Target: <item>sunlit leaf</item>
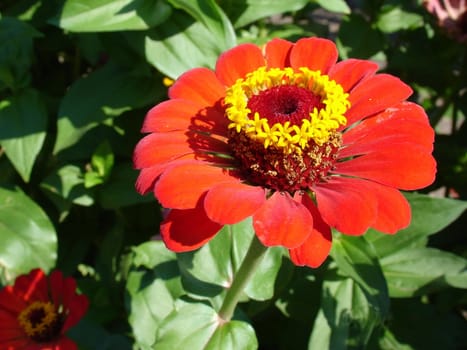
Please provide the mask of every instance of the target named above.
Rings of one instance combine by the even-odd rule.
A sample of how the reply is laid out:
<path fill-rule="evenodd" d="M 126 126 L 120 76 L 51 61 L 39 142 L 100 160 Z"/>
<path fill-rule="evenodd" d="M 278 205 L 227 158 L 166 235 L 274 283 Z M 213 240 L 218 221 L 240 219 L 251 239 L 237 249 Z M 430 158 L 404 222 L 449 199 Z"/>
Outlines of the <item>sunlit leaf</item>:
<path fill-rule="evenodd" d="M 67 0 L 63 5 L 60 15 L 51 22 L 64 29 L 75 32 L 96 32 L 126 30 L 144 30 L 155 26 L 165 21 L 170 14 L 171 9 L 164 0 L 160 0 Z"/>
<path fill-rule="evenodd" d="M 386 33 L 393 33 L 398 31 L 403 30 L 411 29 L 419 27 L 423 25 L 423 17 L 418 14 L 406 11 L 399 6 L 385 6 L 380 13 L 379 17 L 376 23 L 377 27 L 382 31 Z"/>
<path fill-rule="evenodd" d="M 248 324 L 242 321 L 234 321 L 224 322 L 218 316 L 215 310 L 204 304 L 200 303 L 179 303 L 179 305 L 162 323 L 158 331 L 157 340 L 153 347 L 154 350 L 190 349 L 197 350 L 213 350 L 217 349 L 230 350 L 235 350 L 239 349 L 252 350 L 257 349 L 258 344 L 256 338 L 253 328 Z"/>
<path fill-rule="evenodd" d="M 6 279 L 12 279 L 17 275 L 29 272 L 31 269 L 39 267 L 47 271 L 51 269 L 55 264 L 57 256 L 57 239 L 54 226 L 41 208 L 25 194 L 18 190 L 14 190 L 0 187 L 0 265 L 3 267 Z"/>
<path fill-rule="evenodd" d="M 225 40 L 226 35 L 222 32 L 214 32 L 209 28 L 200 22 L 194 20 L 192 17 L 181 12 L 176 12 L 165 25 L 151 30 L 147 33 L 145 44 L 146 57 L 148 61 L 164 74 L 171 78 L 176 78 L 184 72 L 190 69 L 198 67 L 208 67 L 213 68 L 218 56 L 224 51 L 229 48 Z"/>
<path fill-rule="evenodd" d="M 424 294 L 435 291 L 441 288 L 445 288 L 451 284 L 455 286 L 467 288 L 467 260 L 454 254 L 436 249 L 432 248 L 418 247 L 403 249 L 380 260 L 382 268 L 388 284 L 390 297 L 410 297 Z"/>
<path fill-rule="evenodd" d="M 235 28 L 239 28 L 263 18 L 282 13 L 292 11 L 297 11 L 305 7 L 310 0 L 290 0 L 286 1 L 280 0 L 237 0 L 235 1 L 220 1 L 221 5 L 233 21 Z"/>
<path fill-rule="evenodd" d="M 341 13 L 346 14 L 350 14 L 351 12 L 350 8 L 344 0 L 315 0 L 320 6 L 331 12 Z"/>
<path fill-rule="evenodd" d="M 176 8 L 184 10 L 194 18 L 198 22 L 203 24 L 205 28 L 209 30 L 212 34 L 219 42 L 219 47 L 229 48 L 235 45 L 236 41 L 235 31 L 229 19 L 218 5 L 216 1 L 212 0 L 206 0 L 202 2 L 197 2 L 189 0 L 166 0 Z"/>
<path fill-rule="evenodd" d="M 37 157 L 41 149 L 46 136 L 47 120 L 47 112 L 43 103 L 37 91 L 33 90 L 25 90 L 8 99 L 4 99 L 0 104 L 0 143 L 4 149 L 7 156 L 14 166 L 25 182 L 29 182 L 32 170 Z"/>
<path fill-rule="evenodd" d="M 156 334 L 162 320 L 171 313 L 174 307 L 175 299 L 179 297 L 183 292 L 180 281 L 179 272 L 175 258 L 175 254 L 165 248 L 164 244 L 160 241 L 152 241 L 133 248 L 132 269 L 128 276 L 126 287 L 129 297 L 129 321 L 132 327 L 136 339 L 139 345 L 149 347 L 155 342 Z"/>

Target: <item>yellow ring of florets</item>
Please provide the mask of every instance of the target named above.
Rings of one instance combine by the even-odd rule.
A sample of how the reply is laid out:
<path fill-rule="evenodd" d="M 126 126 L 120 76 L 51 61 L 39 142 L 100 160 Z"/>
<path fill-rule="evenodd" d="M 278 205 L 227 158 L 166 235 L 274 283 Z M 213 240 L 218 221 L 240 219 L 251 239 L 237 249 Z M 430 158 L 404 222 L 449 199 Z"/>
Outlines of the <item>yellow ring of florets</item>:
<path fill-rule="evenodd" d="M 332 80 L 326 75 L 322 75 L 320 71 L 313 71 L 305 67 L 299 68 L 298 73 L 289 67 L 283 69 L 262 67 L 252 72 L 248 73 L 244 79 L 238 79 L 232 86 L 227 89 L 225 99 L 227 117 L 231 122 L 228 126 L 229 130 L 235 128 L 237 133 L 244 132 L 248 137 L 263 143 L 265 148 L 272 146 L 283 149 L 286 154 L 304 149 L 312 139 L 318 145 L 323 145 L 338 128 L 346 124 L 347 120 L 344 114 L 350 106 L 348 95 L 339 84 Z M 324 108 L 319 109 L 315 107 L 307 119 L 303 119 L 301 126 L 291 125 L 288 121 L 284 123 L 276 123 L 270 127 L 267 119 L 260 116 L 256 111 L 251 118 L 252 111 L 247 107 L 249 99 L 261 92 L 282 85 L 289 85 L 304 88 L 321 97 Z"/>
<path fill-rule="evenodd" d="M 56 309 L 54 305 L 50 302 L 44 302 L 36 301 L 31 304 L 19 314 L 18 319 L 19 323 L 22 327 L 24 331 L 29 337 L 33 338 L 40 335 L 45 333 L 56 321 L 57 323 L 58 314 Z M 30 319 L 32 313 L 39 310 L 43 312 L 43 318 L 39 322 L 33 323 Z"/>

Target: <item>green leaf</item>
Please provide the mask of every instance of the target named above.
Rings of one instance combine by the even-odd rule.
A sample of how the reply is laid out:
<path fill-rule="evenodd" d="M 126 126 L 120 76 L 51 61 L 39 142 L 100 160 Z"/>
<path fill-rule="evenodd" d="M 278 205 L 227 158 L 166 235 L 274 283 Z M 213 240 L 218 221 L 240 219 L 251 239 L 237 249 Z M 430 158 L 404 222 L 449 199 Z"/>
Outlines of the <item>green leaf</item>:
<path fill-rule="evenodd" d="M 333 245 L 331 254 L 341 272 L 352 279 L 362 288 L 373 308 L 378 312 L 381 319 L 384 319 L 388 312 L 389 308 L 389 297 L 387 284 L 373 246 L 362 236 L 356 237 L 339 234 L 337 237 L 333 237 Z"/>
<path fill-rule="evenodd" d="M 36 159 L 41 149 L 46 136 L 47 120 L 47 112 L 43 103 L 40 98 L 39 94 L 34 90 L 24 90 L 16 95 L 8 99 L 3 100 L 0 104 L 0 143 L 4 149 L 7 156 L 25 182 L 29 182 L 31 173 Z"/>
<path fill-rule="evenodd" d="M 51 21 L 54 24 L 59 26 L 63 29 L 74 32 L 97 32 L 112 31 L 135 30 L 144 30 L 155 26 L 165 21 L 171 13 L 171 9 L 164 0 L 67 0 L 64 4 L 61 12 L 59 16 Z"/>
<path fill-rule="evenodd" d="M 224 51 L 232 46 L 233 42 L 229 35 L 219 29 L 219 26 L 215 27 L 209 21 L 210 27 L 205 26 L 202 22 L 196 21 L 191 17 L 181 12 L 176 12 L 165 25 L 151 30 L 146 37 L 145 42 L 145 51 L 147 60 L 160 71 L 171 78 L 175 79 L 187 70 L 198 67 L 206 67 L 213 68 L 219 55 Z M 217 17 L 218 21 L 223 21 L 223 17 Z M 223 29 L 230 31 L 229 27 Z"/>
<path fill-rule="evenodd" d="M 84 188 L 84 175 L 81 169 L 77 165 L 68 164 L 56 170 L 56 172 L 52 173 L 46 177 L 40 185 L 57 205 L 60 208 L 64 209 L 72 203 L 84 206 L 89 206 L 93 204 L 94 200 L 90 192 Z"/>
<path fill-rule="evenodd" d="M 342 59 L 355 58 L 359 58 L 366 59 L 371 58 L 383 51 L 383 45 L 384 41 L 380 32 L 374 29 L 371 23 L 369 22 L 361 16 L 356 14 L 352 14 L 344 17 L 341 23 L 336 41 L 336 44 L 339 50 L 339 53 Z"/>
<path fill-rule="evenodd" d="M 150 347 L 156 341 L 156 334 L 162 320 L 174 310 L 174 303 L 177 298 L 183 294 L 178 267 L 175 254 L 167 249 L 161 241 L 152 241 L 133 248 L 132 267 L 127 280 L 126 288 L 128 293 L 129 321 L 132 327 L 134 336 L 140 346 Z"/>
<path fill-rule="evenodd" d="M 368 294 L 361 289 L 359 285 L 349 278 L 343 279 L 329 274 L 323 283 L 323 287 L 321 301 L 321 307 L 314 322 L 313 329 L 309 343 L 308 349 L 312 350 L 317 349 L 331 349 L 335 350 L 358 349 L 365 349 L 375 327 L 381 324 L 380 312 L 374 309 L 372 302 L 367 298 Z"/>
<path fill-rule="evenodd" d="M 346 14 L 350 14 L 351 13 L 351 9 L 350 8 L 344 0 L 315 0 L 320 6 L 327 10 L 331 12 Z"/>
<path fill-rule="evenodd" d="M 206 0 L 202 2 L 197 2 L 190 0 L 167 0 L 175 7 L 184 10 L 194 18 L 198 22 L 202 23 L 207 30 L 217 39 L 221 48 L 226 49 L 233 47 L 236 43 L 236 37 L 234 29 L 228 18 L 214 0 Z"/>
<path fill-rule="evenodd" d="M 33 54 L 33 39 L 42 35 L 28 24 L 11 17 L 0 18 L 0 82 L 12 89 L 17 89 L 28 85 L 30 78 L 29 70 L 32 62 Z"/>
<path fill-rule="evenodd" d="M 224 322 L 218 316 L 215 310 L 204 304 L 200 303 L 180 303 L 178 307 L 163 321 L 158 331 L 157 340 L 152 349 L 163 350 L 181 349 L 202 350 L 212 350 L 216 349 L 229 350 L 235 350 L 239 349 L 252 350 L 257 349 L 258 344 L 256 338 L 253 328 L 248 324 L 242 321 L 236 321 Z"/>
<path fill-rule="evenodd" d="M 432 248 L 414 247 L 405 249 L 381 259 L 382 268 L 388 284 L 390 296 L 402 298 L 423 295 L 451 285 L 457 287 L 467 288 L 467 260 L 451 253 Z"/>
<path fill-rule="evenodd" d="M 392 6 L 388 5 L 383 7 L 376 22 L 377 27 L 384 33 L 393 33 L 402 30 L 413 29 L 422 26 L 424 22 L 422 16 L 418 14 L 409 12 L 404 10 L 401 6 Z"/>
<path fill-rule="evenodd" d="M 256 350 L 258 346 L 254 330 L 248 323 L 234 320 L 221 325 L 220 325 L 213 335 L 204 349 L 209 350 L 228 349 L 235 350 L 239 349 L 252 350 Z"/>
<path fill-rule="evenodd" d="M 234 1 L 226 1 L 221 3 L 224 9 L 234 24 L 234 28 L 239 28 L 263 18 L 282 13 L 301 10 L 303 8 L 309 3 L 309 0 L 290 0 L 286 1 L 280 0 L 238 0 Z"/>
<path fill-rule="evenodd" d="M 250 217 L 236 225 L 226 225 L 212 240 L 197 251 L 179 254 L 178 259 L 183 278 L 184 286 L 197 297 L 216 296 L 229 287 L 246 254 L 254 234 Z M 268 300 L 274 295 L 274 284 L 282 263 L 283 251 L 280 247 L 268 249 L 261 263 L 245 289 L 246 296 L 256 300 Z"/>
<path fill-rule="evenodd" d="M 31 269 L 39 267 L 47 271 L 51 269 L 55 264 L 57 256 L 57 239 L 54 227 L 49 219 L 41 208 L 25 194 L 19 190 L 14 190 L 0 187 L 0 264 L 11 279 L 20 274 L 29 272 Z"/>
<path fill-rule="evenodd" d="M 467 201 L 463 201 L 451 199 L 431 197 L 427 195 L 407 193 L 406 196 L 410 204 L 412 211 L 412 220 L 409 227 L 400 231 L 395 235 L 387 235 L 371 230 L 364 236 L 374 247 L 379 257 L 382 258 L 398 252 L 403 249 L 411 247 L 418 247 L 426 245 L 428 236 L 440 231 L 456 220 L 467 208 Z"/>
<path fill-rule="evenodd" d="M 114 155 L 111 148 L 110 143 L 106 140 L 99 145 L 96 150 L 93 154 L 91 160 L 91 164 L 92 170 L 87 172 L 84 179 L 84 184 L 86 188 L 90 188 L 103 183 L 106 182 L 112 170 L 114 163 Z"/>
<path fill-rule="evenodd" d="M 160 95 L 159 84 L 143 67 L 131 70 L 109 63 L 102 68 L 75 82 L 63 99 L 59 109 L 59 117 L 57 127 L 57 138 L 54 151 L 55 154 L 77 143 L 86 132 L 108 118 L 112 118 L 128 110 L 145 106 L 153 102 Z"/>

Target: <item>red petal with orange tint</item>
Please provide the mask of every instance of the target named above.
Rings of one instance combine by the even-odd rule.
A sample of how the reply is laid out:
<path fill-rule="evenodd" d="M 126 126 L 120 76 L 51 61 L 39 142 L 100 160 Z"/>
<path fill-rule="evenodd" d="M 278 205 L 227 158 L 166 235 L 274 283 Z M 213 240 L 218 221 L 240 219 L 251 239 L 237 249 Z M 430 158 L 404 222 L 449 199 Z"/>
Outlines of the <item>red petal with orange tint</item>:
<path fill-rule="evenodd" d="M 329 226 L 334 227 L 342 233 L 352 235 L 359 235 L 364 234 L 369 227 L 375 222 L 377 213 L 377 201 L 375 197 L 376 194 L 371 191 L 365 191 L 365 187 L 361 185 L 364 180 L 348 178 L 333 178 L 327 183 L 321 183 L 312 188 L 316 195 L 318 209 L 324 220 Z"/>
<path fill-rule="evenodd" d="M 160 229 L 162 238 L 168 249 L 177 252 L 182 252 L 195 250 L 203 245 L 213 238 L 223 226 L 212 221 L 206 216 L 201 202 L 200 205 L 193 209 L 181 210 L 171 209 L 167 217 L 161 225 Z"/>
<path fill-rule="evenodd" d="M 207 194 L 204 201 L 204 206 L 208 217 L 214 221 L 223 224 L 234 224 L 252 215 L 263 205 L 266 200 L 264 187 L 246 185 L 239 182 L 234 183 L 221 183 L 212 187 Z"/>
<path fill-rule="evenodd" d="M 239 45 L 221 54 L 217 62 L 215 71 L 218 78 L 225 86 L 231 86 L 240 78 L 245 78 L 246 74 L 254 71 L 260 67 L 265 66 L 266 63 L 260 48 L 256 45 L 247 43 Z"/>
<path fill-rule="evenodd" d="M 432 152 L 434 137 L 434 132 L 429 123 L 428 119 L 422 107 L 410 102 L 404 102 L 392 108 L 390 108 L 374 116 L 364 120 L 343 134 L 343 143 L 349 148 L 348 144 L 352 144 L 352 150 L 344 149 L 343 157 L 354 154 L 359 154 L 353 149 L 366 149 L 366 153 L 376 150 L 372 142 L 400 142 L 402 141 L 411 142 L 425 148 L 427 152 Z"/>
<path fill-rule="evenodd" d="M 365 60 L 353 59 L 347 59 L 336 64 L 330 69 L 329 74 L 330 79 L 334 80 L 341 85 L 346 92 L 350 91 L 353 87 L 365 78 L 375 74 L 374 73 L 378 70 L 378 65 L 373 62 Z"/>
<path fill-rule="evenodd" d="M 291 196 L 286 192 L 282 193 L 276 191 L 257 212 L 253 215 L 253 226 L 260 241 L 267 246 L 273 246 L 280 245 L 289 248 L 295 248 L 304 242 L 311 233 L 313 226 L 313 219 L 309 211 L 304 205 L 293 200 Z"/>
<path fill-rule="evenodd" d="M 404 149 L 397 148 L 380 150 L 376 152 L 366 154 L 344 162 L 335 163 L 333 172 L 337 174 L 342 174 L 359 177 L 372 180 L 388 186 L 406 190 L 412 190 L 422 188 L 431 184 L 434 180 L 436 172 L 436 163 L 431 154 L 426 152 L 425 149 L 416 145 L 406 144 Z"/>
<path fill-rule="evenodd" d="M 375 184 L 375 191 L 378 202 L 378 210 L 377 219 L 372 226 L 375 229 L 381 232 L 389 234 L 395 234 L 400 230 L 405 228 L 410 224 L 411 218 L 411 209 L 409 204 L 403 195 L 397 190 L 384 186 Z"/>
<path fill-rule="evenodd" d="M 155 181 L 159 176 L 167 167 L 164 163 L 163 165 L 158 165 L 147 168 L 141 169 L 137 179 L 135 185 L 137 192 L 143 195 L 153 190 L 154 185 Z"/>
<path fill-rule="evenodd" d="M 225 96 L 225 89 L 216 77 L 213 71 L 206 68 L 195 68 L 181 75 L 174 84 L 169 88 L 169 97 L 173 99 L 181 99 L 190 100 L 206 106 L 213 106 L 221 99 Z"/>
<path fill-rule="evenodd" d="M 214 133 L 220 135 L 225 135 L 227 131 L 228 121 L 225 117 L 223 108 L 207 107 L 195 102 L 181 99 L 173 99 L 162 102 L 151 109 L 147 114 L 141 131 L 144 133 L 155 132 L 165 132 L 185 130 L 198 131 L 209 133 Z"/>
<path fill-rule="evenodd" d="M 306 67 L 312 70 L 320 70 L 322 74 L 326 74 L 329 70 L 336 62 L 338 57 L 338 53 L 335 45 L 332 41 L 325 39 L 313 37 L 314 38 L 304 38 L 297 41 L 291 51 L 290 56 L 290 65 L 296 70 L 302 67 Z"/>
<path fill-rule="evenodd" d="M 158 164 L 170 161 L 191 153 L 198 153 L 201 157 L 206 149 L 211 152 L 216 152 L 228 154 L 231 151 L 227 144 L 216 139 L 201 134 L 185 132 L 175 131 L 168 133 L 153 133 L 146 136 L 138 142 L 135 148 L 133 160 L 135 168 L 139 169 L 151 167 Z"/>
<path fill-rule="evenodd" d="M 270 41 L 266 44 L 265 51 L 265 55 L 267 63 L 267 68 L 280 68 L 282 69 L 287 66 L 290 66 L 289 57 L 290 51 L 294 44 L 286 40 L 276 38 Z"/>
<path fill-rule="evenodd" d="M 169 168 L 161 175 L 155 186 L 155 194 L 163 207 L 175 209 L 190 209 L 194 208 L 198 205 L 200 197 L 207 191 L 215 185 L 221 183 L 237 182 L 240 181 L 226 170 L 221 168 L 208 165 L 198 162 L 184 162 Z"/>
<path fill-rule="evenodd" d="M 302 266 L 306 265 L 313 268 L 317 268 L 325 261 L 328 256 L 332 246 L 332 236 L 330 227 L 324 222 L 318 210 L 315 205 L 307 194 L 306 194 L 301 197 L 301 201 L 307 208 L 310 212 L 313 218 L 313 230 L 303 244 L 296 248 L 289 250 L 290 258 L 295 265 Z"/>
<path fill-rule="evenodd" d="M 347 127 L 357 121 L 400 103 L 409 97 L 412 93 L 412 89 L 396 77 L 386 74 L 378 74 L 365 79 L 350 92 L 349 99 L 351 106 L 345 114 L 347 121 Z"/>

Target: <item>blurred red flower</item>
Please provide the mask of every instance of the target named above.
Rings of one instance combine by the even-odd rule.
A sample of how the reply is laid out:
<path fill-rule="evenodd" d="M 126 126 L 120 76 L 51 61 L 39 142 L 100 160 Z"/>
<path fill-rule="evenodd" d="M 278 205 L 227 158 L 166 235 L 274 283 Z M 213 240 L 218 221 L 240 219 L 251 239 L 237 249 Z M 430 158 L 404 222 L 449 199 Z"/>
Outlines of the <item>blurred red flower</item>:
<path fill-rule="evenodd" d="M 467 0 L 424 0 L 423 5 L 424 3 L 425 8 L 437 18 L 439 26 L 444 29 L 448 35 L 461 43 L 467 43 Z"/>
<path fill-rule="evenodd" d="M 331 246 L 331 226 L 344 234 L 361 235 L 370 227 L 392 235 L 410 223 L 410 207 L 398 189 L 413 190 L 432 184 L 437 167 L 432 154 L 434 133 L 421 106 L 405 101 L 412 93 L 411 88 L 395 77 L 387 74 L 374 74 L 379 66 L 367 60 L 348 59 L 337 63 L 338 53 L 334 42 L 319 38 L 305 38 L 294 43 L 279 39 L 271 40 L 262 48 L 252 44 L 243 44 L 227 51 L 219 57 L 214 71 L 206 68 L 193 69 L 180 76 L 169 90 L 170 99 L 153 107 L 146 116 L 142 129 L 147 135 L 137 144 L 134 154 L 134 166 L 141 171 L 135 187 L 142 194 L 153 191 L 163 207 L 171 209 L 161 226 L 161 235 L 167 247 L 177 252 L 194 250 L 205 244 L 226 224 L 234 224 L 252 215 L 256 236 L 266 246 L 280 245 L 289 249 L 291 260 L 298 265 L 319 266 L 328 256 Z"/>
<path fill-rule="evenodd" d="M 34 269 L 27 275 L 18 276 L 13 286 L 7 286 L 0 291 L 0 348 L 8 350 L 71 350 L 78 349 L 77 345 L 65 336 L 65 332 L 77 323 L 87 311 L 88 303 L 86 296 L 76 294 L 76 282 L 71 278 L 64 278 L 60 271 L 54 271 L 47 277 L 41 269 Z"/>

